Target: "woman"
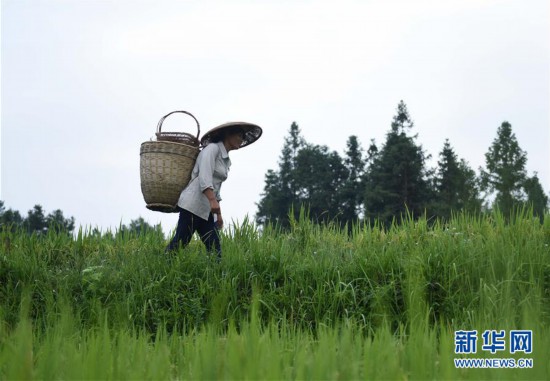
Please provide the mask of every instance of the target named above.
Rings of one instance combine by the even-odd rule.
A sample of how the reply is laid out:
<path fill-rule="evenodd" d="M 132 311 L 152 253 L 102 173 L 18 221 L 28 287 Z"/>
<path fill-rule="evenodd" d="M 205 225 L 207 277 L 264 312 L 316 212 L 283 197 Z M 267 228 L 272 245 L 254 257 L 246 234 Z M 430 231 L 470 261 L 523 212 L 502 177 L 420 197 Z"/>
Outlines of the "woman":
<path fill-rule="evenodd" d="M 199 154 L 192 172 L 190 182 L 180 195 L 178 202 L 179 218 L 176 233 L 165 251 L 174 251 L 181 245 L 187 245 L 196 231 L 209 251 L 216 251 L 218 258 L 221 258 L 221 247 L 217 229 L 223 227 L 223 219 L 219 203 L 221 199 L 220 192 L 221 185 L 227 178 L 231 162 L 227 152 L 241 148 L 254 142 L 261 136 L 262 130 L 258 125 L 242 122 L 231 122 L 216 127 L 207 132 L 201 140 L 202 150 Z"/>

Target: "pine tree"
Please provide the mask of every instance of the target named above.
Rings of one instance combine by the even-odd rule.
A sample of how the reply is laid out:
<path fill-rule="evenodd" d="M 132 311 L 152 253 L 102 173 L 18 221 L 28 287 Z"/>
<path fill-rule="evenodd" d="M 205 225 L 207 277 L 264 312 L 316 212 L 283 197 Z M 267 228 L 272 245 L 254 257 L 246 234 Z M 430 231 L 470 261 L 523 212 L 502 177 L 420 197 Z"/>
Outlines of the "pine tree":
<path fill-rule="evenodd" d="M 306 144 L 298 153 L 294 175 L 295 183 L 297 186 L 298 206 L 304 206 L 308 209 L 310 217 L 318 222 L 326 221 L 330 221 L 341 217 L 342 194 L 341 189 L 345 180 L 348 176 L 346 168 L 343 163 L 342 159 L 338 153 L 329 151 L 328 147 L 324 146 L 312 145 Z"/>
<path fill-rule="evenodd" d="M 367 166 L 369 166 L 373 163 L 375 159 L 378 155 L 379 151 L 374 139 L 371 139 L 371 143 L 368 149 L 367 154 L 366 162 Z"/>
<path fill-rule="evenodd" d="M 289 132 L 289 136 L 285 138 L 282 154 L 280 158 L 280 168 L 281 184 L 283 188 L 288 195 L 290 203 L 295 200 L 297 192 L 293 174 L 296 164 L 296 159 L 300 150 L 305 146 L 305 142 L 301 135 L 301 132 L 296 122 L 292 122 Z"/>
<path fill-rule="evenodd" d="M 459 199 L 464 210 L 471 213 L 478 213 L 482 211 L 484 199 L 481 195 L 480 182 L 476 173 L 463 158 L 459 164 L 459 169 L 462 175 L 463 183 L 458 194 Z"/>
<path fill-rule="evenodd" d="M 25 219 L 23 224 L 29 233 L 33 233 L 42 234 L 48 231 L 48 225 L 43 209 L 41 205 L 35 205 L 33 209 L 28 211 L 27 217 Z"/>
<path fill-rule="evenodd" d="M 534 215 L 540 218 L 542 224 L 548 205 L 548 198 L 543 189 L 538 178 L 537 172 L 532 176 L 534 177 L 529 178 L 524 182 L 524 186 L 525 192 L 527 196 L 527 203 L 528 207 L 532 207 Z"/>
<path fill-rule="evenodd" d="M 284 215 L 281 211 L 280 205 L 287 205 L 284 194 L 280 174 L 272 169 L 269 169 L 265 176 L 264 192 L 262 193 L 262 197 L 260 201 L 257 205 L 258 207 L 258 211 L 256 215 L 256 221 L 260 224 L 265 224 L 269 221 L 277 223 Z"/>
<path fill-rule="evenodd" d="M 48 229 L 53 229 L 58 232 L 65 231 L 63 232 L 71 233 L 74 229 L 74 221 L 75 223 L 74 217 L 66 218 L 64 217 L 63 213 L 59 208 L 51 213 L 46 217 L 46 224 L 48 227 Z"/>
<path fill-rule="evenodd" d="M 344 161 L 344 165 L 347 171 L 347 177 L 345 178 L 341 188 L 341 206 L 342 210 L 341 219 L 342 223 L 348 224 L 348 229 L 351 229 L 353 223 L 358 221 L 361 216 L 363 205 L 363 194 L 362 190 L 364 187 L 362 180 L 364 176 L 366 163 L 363 157 L 362 149 L 358 141 L 357 136 L 353 135 L 348 138 Z"/>
<path fill-rule="evenodd" d="M 520 204 L 524 197 L 523 189 L 526 178 L 527 177 L 525 167 L 527 159 L 526 152 L 520 148 L 515 135 L 512 131 L 512 125 L 505 120 L 498 129 L 496 137 L 485 156 L 487 170 L 481 169 L 481 178 L 483 190 L 487 191 L 489 194 L 496 193 L 494 205 L 498 207 L 503 214 L 508 217 L 515 206 Z"/>
<path fill-rule="evenodd" d="M 260 201 L 257 205 L 259 210 L 256 215 L 256 219 L 259 224 L 265 224 L 268 222 L 278 223 L 281 227 L 288 227 L 288 213 L 293 208 L 296 214 L 299 210 L 298 192 L 295 177 L 296 160 L 300 149 L 304 147 L 305 142 L 301 135 L 301 132 L 296 122 L 293 122 L 290 127 L 289 134 L 284 140 L 284 144 L 279 161 L 279 171 L 269 170 L 265 177 L 265 186 Z"/>
<path fill-rule="evenodd" d="M 421 146 L 415 143 L 416 136 L 409 136 L 405 133 L 415 125 L 410 117 L 405 103 L 401 101 L 398 105 L 396 114 L 393 119 L 390 132 L 386 135 L 386 141 L 382 149 L 374 155 L 366 176 L 365 205 L 365 214 L 371 220 L 378 219 L 388 225 L 395 217 L 399 221 L 408 211 L 415 216 L 423 214 L 430 198 L 430 190 L 428 182 L 429 173 L 425 167 L 426 156 Z"/>
<path fill-rule="evenodd" d="M 444 219 L 448 219 L 453 211 L 465 210 L 471 212 L 480 211 L 482 202 L 479 196 L 479 190 L 475 173 L 462 158 L 460 161 L 447 139 L 441 152 L 436 175 L 434 179 L 435 200 L 432 206 L 432 210 L 435 215 Z"/>

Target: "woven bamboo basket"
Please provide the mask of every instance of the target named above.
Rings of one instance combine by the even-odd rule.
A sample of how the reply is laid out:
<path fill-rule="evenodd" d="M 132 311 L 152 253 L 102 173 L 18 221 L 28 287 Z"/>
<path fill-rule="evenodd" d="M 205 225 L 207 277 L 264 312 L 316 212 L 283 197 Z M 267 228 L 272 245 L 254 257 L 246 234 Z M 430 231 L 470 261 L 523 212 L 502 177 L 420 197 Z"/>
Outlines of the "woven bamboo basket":
<path fill-rule="evenodd" d="M 177 211 L 177 202 L 181 192 L 188 183 L 199 151 L 199 145 L 200 125 L 196 118 L 187 111 L 174 111 L 162 117 L 157 126 L 157 141 L 149 141 L 142 143 L 140 150 L 140 167 L 141 189 L 147 208 L 151 210 L 168 213 Z M 192 116 L 197 125 L 197 136 L 176 132 L 161 132 L 162 124 L 166 117 L 175 113 L 182 113 Z"/>

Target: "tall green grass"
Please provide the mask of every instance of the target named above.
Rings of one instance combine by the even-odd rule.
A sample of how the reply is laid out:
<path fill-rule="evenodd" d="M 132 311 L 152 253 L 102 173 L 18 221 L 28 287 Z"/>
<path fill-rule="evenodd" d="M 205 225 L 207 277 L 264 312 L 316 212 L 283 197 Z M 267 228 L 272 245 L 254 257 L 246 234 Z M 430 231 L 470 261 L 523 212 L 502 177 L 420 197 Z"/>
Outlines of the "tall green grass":
<path fill-rule="evenodd" d="M 386 229 L 376 226 L 341 230 L 337 225 L 314 225 L 302 214 L 287 233 L 270 226 L 261 232 L 246 221 L 230 229 L 222 238 L 223 257 L 220 263 L 209 256 L 198 240 L 174 255 L 166 256 L 164 237 L 154 233 L 138 236 L 98 236 L 82 230 L 75 238 L 53 232 L 41 237 L 5 231 L 0 233 L 0 379 L 49 379 L 53 378 L 136 379 L 225 379 L 366 379 L 547 379 L 550 372 L 546 355 L 550 350 L 550 218 L 543 224 L 522 212 L 507 222 L 498 214 L 481 218 L 459 214 L 446 224 L 420 219 Z M 534 369 L 454 369 L 454 330 L 532 329 L 534 337 Z"/>
<path fill-rule="evenodd" d="M 207 323 L 199 329 L 179 334 L 169 334 L 161 327 L 154 337 L 141 329 L 109 328 L 108 314 L 103 314 L 103 320 L 95 327 L 86 327 L 68 310 L 56 316 L 44 332 L 37 332 L 28 319 L 23 317 L 12 332 L 3 332 L 0 348 L 0 376 L 4 379 L 229 379 L 365 379 L 382 380 L 423 379 L 546 380 L 549 373 L 546 349 L 550 348 L 549 328 L 536 323 L 530 324 L 536 334 L 534 369 L 455 369 L 453 363 L 454 342 L 452 328 L 444 324 L 431 326 L 426 322 L 417 321 L 398 333 L 392 331 L 388 324 L 383 324 L 374 332 L 366 332 L 362 326 L 345 320 L 331 326 L 320 326 L 316 332 L 296 328 L 283 321 L 261 324 L 253 307 L 250 319 L 242 322 L 239 329 L 232 321 L 222 335 L 217 326 Z M 483 322 L 482 326 L 486 327 L 491 322 Z"/>

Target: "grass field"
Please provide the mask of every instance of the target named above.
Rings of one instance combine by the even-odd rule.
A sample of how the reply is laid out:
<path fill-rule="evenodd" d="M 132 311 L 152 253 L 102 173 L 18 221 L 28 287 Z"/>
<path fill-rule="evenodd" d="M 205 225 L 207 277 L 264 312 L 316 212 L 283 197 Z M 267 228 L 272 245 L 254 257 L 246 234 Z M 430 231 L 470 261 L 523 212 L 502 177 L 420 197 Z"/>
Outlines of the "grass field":
<path fill-rule="evenodd" d="M 376 226 L 355 229 L 350 235 L 333 226 L 317 226 L 303 218 L 293 222 L 289 233 L 270 228 L 260 232 L 246 222 L 225 232 L 222 244 L 224 255 L 220 263 L 209 257 L 198 240 L 171 257 L 164 255 L 165 238 L 157 234 L 117 237 L 80 232 L 76 237 L 52 233 L 40 237 L 6 231 L 0 232 L 0 379 L 391 379 L 515 379 L 550 379 L 550 217 L 543 224 L 524 213 L 507 223 L 498 215 L 481 217 L 457 216 L 446 225 L 419 220 L 386 230 Z M 496 354 L 482 349 L 484 330 L 505 330 L 507 339 L 511 330 L 532 330 L 532 353 L 510 353 L 510 344 Z M 533 368 L 463 369 L 454 367 L 456 359 L 529 359 Z M 455 354 L 456 330 L 478 331 L 477 354 Z"/>

